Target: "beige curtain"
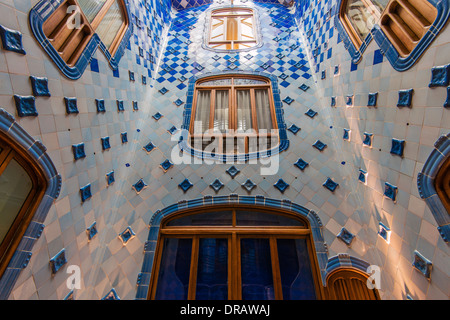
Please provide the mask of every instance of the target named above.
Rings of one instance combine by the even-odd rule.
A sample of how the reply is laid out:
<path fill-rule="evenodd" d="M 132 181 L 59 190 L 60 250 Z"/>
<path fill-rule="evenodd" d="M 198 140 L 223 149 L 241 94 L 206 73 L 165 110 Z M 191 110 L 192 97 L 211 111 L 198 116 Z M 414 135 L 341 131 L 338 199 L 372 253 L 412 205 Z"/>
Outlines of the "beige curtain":
<path fill-rule="evenodd" d="M 218 131 L 224 133 L 229 129 L 229 90 L 217 90 L 216 93 L 215 105 L 214 120 L 214 131 Z"/>
<path fill-rule="evenodd" d="M 258 128 L 259 130 L 264 129 L 269 130 L 273 129 L 272 121 L 272 117 L 270 107 L 268 91 L 267 89 L 256 89 L 255 92 L 255 99 L 256 109 Z"/>
<path fill-rule="evenodd" d="M 209 129 L 209 123 L 211 103 L 211 90 L 199 90 L 197 94 L 197 101 L 194 126 L 194 134 L 201 134 L 205 133 L 205 131 Z"/>
<path fill-rule="evenodd" d="M 237 90 L 237 130 L 240 131 L 245 131 L 253 128 L 252 124 L 251 105 L 250 90 Z"/>

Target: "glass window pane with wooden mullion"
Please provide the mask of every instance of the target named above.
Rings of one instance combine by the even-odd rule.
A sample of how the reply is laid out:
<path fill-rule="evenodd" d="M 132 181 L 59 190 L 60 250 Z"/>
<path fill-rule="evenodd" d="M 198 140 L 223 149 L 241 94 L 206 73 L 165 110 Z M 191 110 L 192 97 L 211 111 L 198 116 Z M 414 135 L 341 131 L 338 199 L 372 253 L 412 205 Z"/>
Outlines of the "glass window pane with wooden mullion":
<path fill-rule="evenodd" d="M 101 21 L 96 29 L 96 33 L 97 33 L 104 44 L 109 49 L 118 35 L 123 26 L 125 22 L 125 18 L 123 10 L 119 4 L 117 0 L 114 0 L 111 6 L 103 17 Z"/>

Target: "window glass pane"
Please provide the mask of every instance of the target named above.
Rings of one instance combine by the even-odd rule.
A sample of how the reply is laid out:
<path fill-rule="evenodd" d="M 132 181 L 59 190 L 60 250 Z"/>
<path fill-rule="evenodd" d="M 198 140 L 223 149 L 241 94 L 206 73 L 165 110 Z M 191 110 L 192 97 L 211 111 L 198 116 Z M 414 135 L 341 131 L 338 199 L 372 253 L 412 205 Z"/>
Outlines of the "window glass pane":
<path fill-rule="evenodd" d="M 246 211 L 242 211 L 238 210 L 240 211 L 236 211 L 236 224 L 239 226 L 296 226 L 300 227 L 305 226 L 303 222 L 289 217 L 277 214 L 273 214 L 264 212 Z"/>
<path fill-rule="evenodd" d="M 197 275 L 196 300 L 224 300 L 228 299 L 228 239 L 213 239 L 201 238 L 199 241 L 199 253 Z"/>
<path fill-rule="evenodd" d="M 222 86 L 231 85 L 231 78 L 227 78 L 225 79 L 219 79 L 202 82 L 203 83 L 197 84 L 200 86 Z"/>
<path fill-rule="evenodd" d="M 390 0 L 371 0 L 371 1 L 381 14 L 383 12 Z"/>
<path fill-rule="evenodd" d="M 270 106 L 269 98 L 269 94 L 267 89 L 256 89 L 255 92 L 255 101 L 257 118 L 258 128 L 260 130 L 262 129 L 269 130 L 273 129 L 272 120 L 272 116 Z"/>
<path fill-rule="evenodd" d="M 192 243 L 192 239 L 165 238 L 158 279 L 155 299 L 168 300 L 186 300 L 188 296 L 188 290 L 190 270 Z"/>
<path fill-rule="evenodd" d="M 209 123 L 211 104 L 211 91 L 201 90 L 197 92 L 197 101 L 194 126 L 194 133 L 199 133 L 203 134 L 207 130 L 209 129 Z"/>
<path fill-rule="evenodd" d="M 210 41 L 220 41 L 225 40 L 225 19 L 227 18 L 212 18 L 211 25 L 210 37 Z"/>
<path fill-rule="evenodd" d="M 184 216 L 180 218 L 172 220 L 167 223 L 167 226 L 226 226 L 224 225 L 232 226 L 232 211 L 218 211 L 216 212 L 208 212 Z"/>
<path fill-rule="evenodd" d="M 215 105 L 214 118 L 214 131 L 219 131 L 223 133 L 229 129 L 229 90 L 217 90 L 216 93 Z"/>
<path fill-rule="evenodd" d="M 361 0 L 347 0 L 346 14 L 349 20 L 355 31 L 361 40 L 364 40 L 370 32 L 374 25 L 376 21 L 376 17 L 373 13 L 372 15 L 371 12 Z"/>
<path fill-rule="evenodd" d="M 96 30 L 95 30 L 98 35 L 107 48 L 109 49 L 114 40 L 119 32 L 122 25 L 125 21 L 124 13 L 117 0 L 115 0 L 103 18 Z"/>
<path fill-rule="evenodd" d="M 267 82 L 262 80 L 254 79 L 236 78 L 234 80 L 234 84 L 237 85 L 244 85 L 261 84 L 267 84 Z"/>
<path fill-rule="evenodd" d="M 314 283 L 310 262 L 310 258 L 308 253 L 306 239 L 277 239 L 277 247 L 283 296 L 283 300 L 307 300 L 316 299 Z"/>
<path fill-rule="evenodd" d="M 32 181 L 23 167 L 13 159 L 9 163 L 0 177 L 0 243 L 2 242 L 9 230 L 32 188 Z"/>
<path fill-rule="evenodd" d="M 81 9 L 90 23 L 92 23 L 92 22 L 103 6 L 106 2 L 108 0 L 78 0 L 78 3 Z"/>
<path fill-rule="evenodd" d="M 245 238 L 241 240 L 241 268 L 242 290 L 242 300 L 274 300 L 274 289 L 271 263 L 269 239 L 257 239 Z"/>
<path fill-rule="evenodd" d="M 245 131 L 252 128 L 251 102 L 250 94 L 250 90 L 238 90 L 237 93 L 237 130 L 241 131 Z"/>

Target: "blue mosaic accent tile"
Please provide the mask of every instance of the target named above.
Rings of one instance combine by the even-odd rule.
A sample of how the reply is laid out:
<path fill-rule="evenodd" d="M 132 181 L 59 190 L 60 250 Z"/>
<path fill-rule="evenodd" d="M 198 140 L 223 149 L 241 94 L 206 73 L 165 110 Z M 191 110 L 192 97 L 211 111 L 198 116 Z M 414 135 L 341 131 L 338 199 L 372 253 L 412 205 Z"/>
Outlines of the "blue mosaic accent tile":
<path fill-rule="evenodd" d="M 405 140 L 393 139 L 392 138 L 392 143 L 390 153 L 398 156 L 403 157 L 404 148 L 405 144 Z"/>
<path fill-rule="evenodd" d="M 323 70 L 321 73 L 321 77 L 322 81 L 324 79 L 326 79 L 326 70 Z"/>
<path fill-rule="evenodd" d="M 432 262 L 424 257 L 421 253 L 416 250 L 414 252 L 414 259 L 412 265 L 419 271 L 429 280 L 431 276 Z"/>
<path fill-rule="evenodd" d="M 309 88 L 309 86 L 305 84 L 302 84 L 299 88 L 303 91 L 305 91 L 306 92 Z"/>
<path fill-rule="evenodd" d="M 168 132 L 172 135 L 173 135 L 179 130 L 174 126 L 172 126 L 169 130 L 168 128 Z"/>
<path fill-rule="evenodd" d="M 293 124 L 287 129 L 294 134 L 297 134 L 301 129 L 294 124 Z"/>
<path fill-rule="evenodd" d="M 92 197 L 91 189 L 91 185 L 89 184 L 81 188 L 80 189 L 80 193 L 82 202 L 84 202 L 90 198 Z"/>
<path fill-rule="evenodd" d="M 390 241 L 390 229 L 381 222 L 379 222 L 378 235 L 384 239 L 385 241 L 389 243 Z"/>
<path fill-rule="evenodd" d="M 364 135 L 363 144 L 370 147 L 372 146 L 373 134 L 371 133 L 364 133 Z"/>
<path fill-rule="evenodd" d="M 123 143 L 127 143 L 128 141 L 127 132 L 124 132 L 120 134 L 121 136 L 121 142 Z"/>
<path fill-rule="evenodd" d="M 343 139 L 349 141 L 350 141 L 350 136 L 351 130 L 349 129 L 344 128 L 343 131 L 344 129 Z"/>
<path fill-rule="evenodd" d="M 136 183 L 132 185 L 132 187 L 136 192 L 138 194 L 147 187 L 147 184 L 142 180 L 144 179 L 139 179 Z"/>
<path fill-rule="evenodd" d="M 310 118 L 314 118 L 317 114 L 317 112 L 311 109 L 310 109 L 304 114 L 306 115 L 310 117 Z"/>
<path fill-rule="evenodd" d="M 330 106 L 336 106 L 336 97 L 332 96 L 331 99 Z"/>
<path fill-rule="evenodd" d="M 346 106 L 353 106 L 353 95 L 349 95 L 347 96 L 346 97 Z"/>
<path fill-rule="evenodd" d="M 340 71 L 340 66 L 338 65 L 337 64 L 334 68 L 334 75 L 339 75 Z"/>
<path fill-rule="evenodd" d="M 350 246 L 352 242 L 355 237 L 356 236 L 343 227 L 337 236 L 337 238 L 338 238 L 344 242 L 347 246 Z"/>
<path fill-rule="evenodd" d="M 106 174 L 106 176 L 107 184 L 110 185 L 114 183 L 115 181 L 115 176 L 114 171 L 112 171 Z"/>
<path fill-rule="evenodd" d="M 152 117 L 153 118 L 157 121 L 161 119 L 163 116 L 160 112 L 155 113 Z"/>
<path fill-rule="evenodd" d="M 147 77 L 143 75 L 142 76 L 141 80 L 143 85 L 146 85 L 147 83 Z"/>
<path fill-rule="evenodd" d="M 410 107 L 412 102 L 412 99 L 413 89 L 409 89 L 405 90 L 400 90 L 397 104 L 397 107 Z"/>
<path fill-rule="evenodd" d="M 288 96 L 282 101 L 288 104 L 289 105 L 295 100 Z"/>
<path fill-rule="evenodd" d="M 149 153 L 155 149 L 157 147 L 151 142 L 150 142 L 142 148 L 147 152 L 148 153 Z"/>
<path fill-rule="evenodd" d="M 234 165 L 232 166 L 225 171 L 233 178 L 240 172 L 239 168 L 238 170 Z"/>
<path fill-rule="evenodd" d="M 379 49 L 378 49 L 374 51 L 373 64 L 374 65 L 378 64 L 383 62 L 383 57 L 384 57 L 381 50 Z"/>
<path fill-rule="evenodd" d="M 108 137 L 104 137 L 100 139 L 102 140 L 101 141 L 102 149 L 105 150 L 109 149 L 111 148 L 110 143 L 110 138 Z"/>
<path fill-rule="evenodd" d="M 65 254 L 65 249 L 63 248 L 62 250 L 58 252 L 55 256 L 50 259 L 50 265 L 52 273 L 52 274 L 56 274 L 67 262 L 67 260 Z"/>
<path fill-rule="evenodd" d="M 138 103 L 137 101 L 133 101 L 132 103 L 134 112 L 135 111 L 138 111 L 139 110 Z"/>
<path fill-rule="evenodd" d="M 89 241 L 93 239 L 94 237 L 98 232 L 96 225 L 96 222 L 93 222 L 86 230 L 86 231 L 88 238 Z"/>
<path fill-rule="evenodd" d="M 95 99 L 96 103 L 96 108 L 98 113 L 102 113 L 106 112 L 105 105 L 105 101 L 102 99 Z"/>
<path fill-rule="evenodd" d="M 78 114 L 79 112 L 79 111 L 77 107 L 77 99 L 74 97 L 64 97 L 64 100 L 66 108 L 66 113 L 69 114 Z"/>
<path fill-rule="evenodd" d="M 428 86 L 431 87 L 444 86 L 444 87 L 449 85 L 450 79 L 450 64 L 443 66 L 433 67 L 431 70 L 431 78 L 430 82 Z"/>
<path fill-rule="evenodd" d="M 280 178 L 274 185 L 281 193 L 285 193 L 283 192 L 289 187 L 289 183 L 288 185 L 284 180 Z"/>
<path fill-rule="evenodd" d="M 450 87 L 447 87 L 447 97 L 445 102 L 443 106 L 446 108 L 449 108 L 450 106 Z"/>
<path fill-rule="evenodd" d="M 328 177 L 326 181 L 323 184 L 323 186 L 333 192 L 334 192 L 339 185 L 339 184 L 335 182 L 330 178 Z"/>
<path fill-rule="evenodd" d="M 369 93 L 368 96 L 368 101 L 367 106 L 373 107 L 377 105 L 377 99 L 378 93 L 376 92 L 374 93 Z"/>
<path fill-rule="evenodd" d="M 16 52 L 25 55 L 26 53 L 23 47 L 22 40 L 22 34 L 18 31 L 13 30 L 0 25 L 0 35 L 3 48 L 5 50 Z"/>
<path fill-rule="evenodd" d="M 385 182 L 384 197 L 385 195 L 388 199 L 389 198 L 395 202 L 396 200 L 397 191 L 397 187 L 387 182 Z"/>
<path fill-rule="evenodd" d="M 301 158 L 300 158 L 293 164 L 301 170 L 304 171 L 304 170 L 309 164 Z"/>
<path fill-rule="evenodd" d="M 118 113 L 119 112 L 121 112 L 125 110 L 124 108 L 124 104 L 123 100 L 116 100 L 117 104 Z"/>
<path fill-rule="evenodd" d="M 327 145 L 319 140 L 318 140 L 313 144 L 313 148 L 314 147 L 320 151 L 323 151 Z"/>
<path fill-rule="evenodd" d="M 94 58 L 92 58 L 90 62 L 90 70 L 94 72 L 99 72 L 99 67 L 98 60 Z"/>
<path fill-rule="evenodd" d="M 86 157 L 85 151 L 84 148 L 84 143 L 79 143 L 81 144 L 73 145 L 72 146 L 73 153 L 74 157 L 74 160 L 77 160 Z"/>
<path fill-rule="evenodd" d="M 101 299 L 104 300 L 120 300 L 120 298 L 116 292 L 114 288 L 113 288 Z"/>
<path fill-rule="evenodd" d="M 367 183 L 367 175 L 368 175 L 367 171 L 360 169 L 359 168 L 359 172 L 358 179 L 359 181 L 365 184 Z"/>
<path fill-rule="evenodd" d="M 178 186 L 186 193 L 193 185 L 187 178 L 181 182 Z"/>
<path fill-rule="evenodd" d="M 211 182 L 210 187 L 214 189 L 217 193 L 224 185 L 219 179 L 217 179 L 212 183 Z"/>
<path fill-rule="evenodd" d="M 129 80 L 131 81 L 135 81 L 135 77 L 134 72 L 130 71 L 129 72 Z"/>
<path fill-rule="evenodd" d="M 185 103 L 180 99 L 176 99 L 178 100 L 174 101 L 174 104 L 179 107 L 180 106 Z"/>
<path fill-rule="evenodd" d="M 24 96 L 14 95 L 14 98 L 17 112 L 20 118 L 21 117 L 34 116 L 38 116 L 38 113 L 36 109 L 35 101 L 35 97 L 33 96 Z"/>
<path fill-rule="evenodd" d="M 160 167 L 165 171 L 163 172 L 167 172 L 173 165 L 173 163 L 168 159 L 165 160 L 165 161 L 160 164 Z"/>
<path fill-rule="evenodd" d="M 30 76 L 31 84 L 34 97 L 35 96 L 47 96 L 47 97 L 51 96 L 48 86 L 48 79 L 45 77 L 40 77 Z"/>
<path fill-rule="evenodd" d="M 246 189 L 249 192 L 251 192 L 252 189 L 256 187 L 256 183 L 255 185 L 250 179 L 247 179 L 242 185 L 242 187 Z"/>
<path fill-rule="evenodd" d="M 126 245 L 129 241 L 135 237 L 135 233 L 134 232 L 130 226 L 128 226 L 123 232 L 119 234 L 119 237 L 123 244 L 124 245 Z"/>

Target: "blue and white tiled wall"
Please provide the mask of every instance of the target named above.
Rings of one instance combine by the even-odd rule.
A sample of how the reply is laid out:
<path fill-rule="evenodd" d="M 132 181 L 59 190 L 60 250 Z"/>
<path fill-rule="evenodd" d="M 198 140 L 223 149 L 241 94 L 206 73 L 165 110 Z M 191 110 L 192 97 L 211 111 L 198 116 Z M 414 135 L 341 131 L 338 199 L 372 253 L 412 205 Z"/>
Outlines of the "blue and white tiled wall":
<path fill-rule="evenodd" d="M 394 71 L 372 40 L 358 64 L 353 63 L 334 26 L 336 2 L 332 0 L 312 1 L 298 0 L 291 9 L 275 1 L 260 2 L 234 1 L 236 5 L 250 6 L 258 12 L 262 46 L 245 52 L 218 53 L 202 48 L 208 9 L 227 5 L 228 1 L 178 1 L 168 10 L 169 1 L 149 0 L 130 0 L 133 30 L 129 45 L 116 71 L 112 70 L 101 51 L 96 52 L 88 68 L 78 81 L 66 80 L 35 41 L 27 25 L 27 13 L 37 1 L 0 1 L 0 25 L 22 32 L 26 55 L 2 50 L 0 54 L 0 106 L 16 117 L 18 123 L 36 139 L 42 141 L 62 178 L 61 194 L 49 211 L 43 234 L 34 247 L 29 264 L 22 272 L 10 295 L 10 299 L 62 299 L 68 296 L 78 299 L 101 299 L 107 297 L 134 300 L 144 258 L 143 251 L 149 233 L 148 224 L 157 211 L 184 199 L 194 199 L 209 195 L 262 195 L 269 198 L 288 199 L 316 212 L 323 225 L 323 234 L 330 257 L 345 253 L 382 268 L 382 297 L 386 299 L 422 299 L 449 298 L 448 247 L 439 235 L 434 218 L 417 191 L 416 178 L 439 136 L 448 134 L 450 125 L 450 110 L 442 106 L 446 98 L 446 88 L 428 88 L 432 66 L 448 65 L 449 29 L 445 29 L 414 67 L 402 73 Z M 171 156 L 178 143 L 171 131 L 182 127 L 190 77 L 223 71 L 264 72 L 276 76 L 284 115 L 290 148 L 280 153 L 279 173 L 272 176 L 261 176 L 258 164 L 234 164 L 240 172 L 233 177 L 227 171 L 232 165 L 173 164 Z M 38 116 L 18 117 L 13 95 L 32 95 L 30 76 L 47 77 L 51 97 L 35 97 Z M 82 288 L 70 292 L 66 285 L 67 269 L 71 265 L 81 266 Z M 431 282 L 413 267 L 416 252 L 432 262 Z M 399 90 L 414 88 L 411 107 L 397 107 Z M 76 97 L 78 113 L 66 114 L 64 97 Z M 391 153 L 392 139 L 405 140 L 402 156 Z M 376 107 L 367 107 L 369 93 L 378 93 Z M 64 261 L 53 275 L 49 261 Z M 98 112 L 96 100 L 103 100 L 106 112 Z M 370 146 L 363 143 L 365 134 L 370 135 Z"/>

